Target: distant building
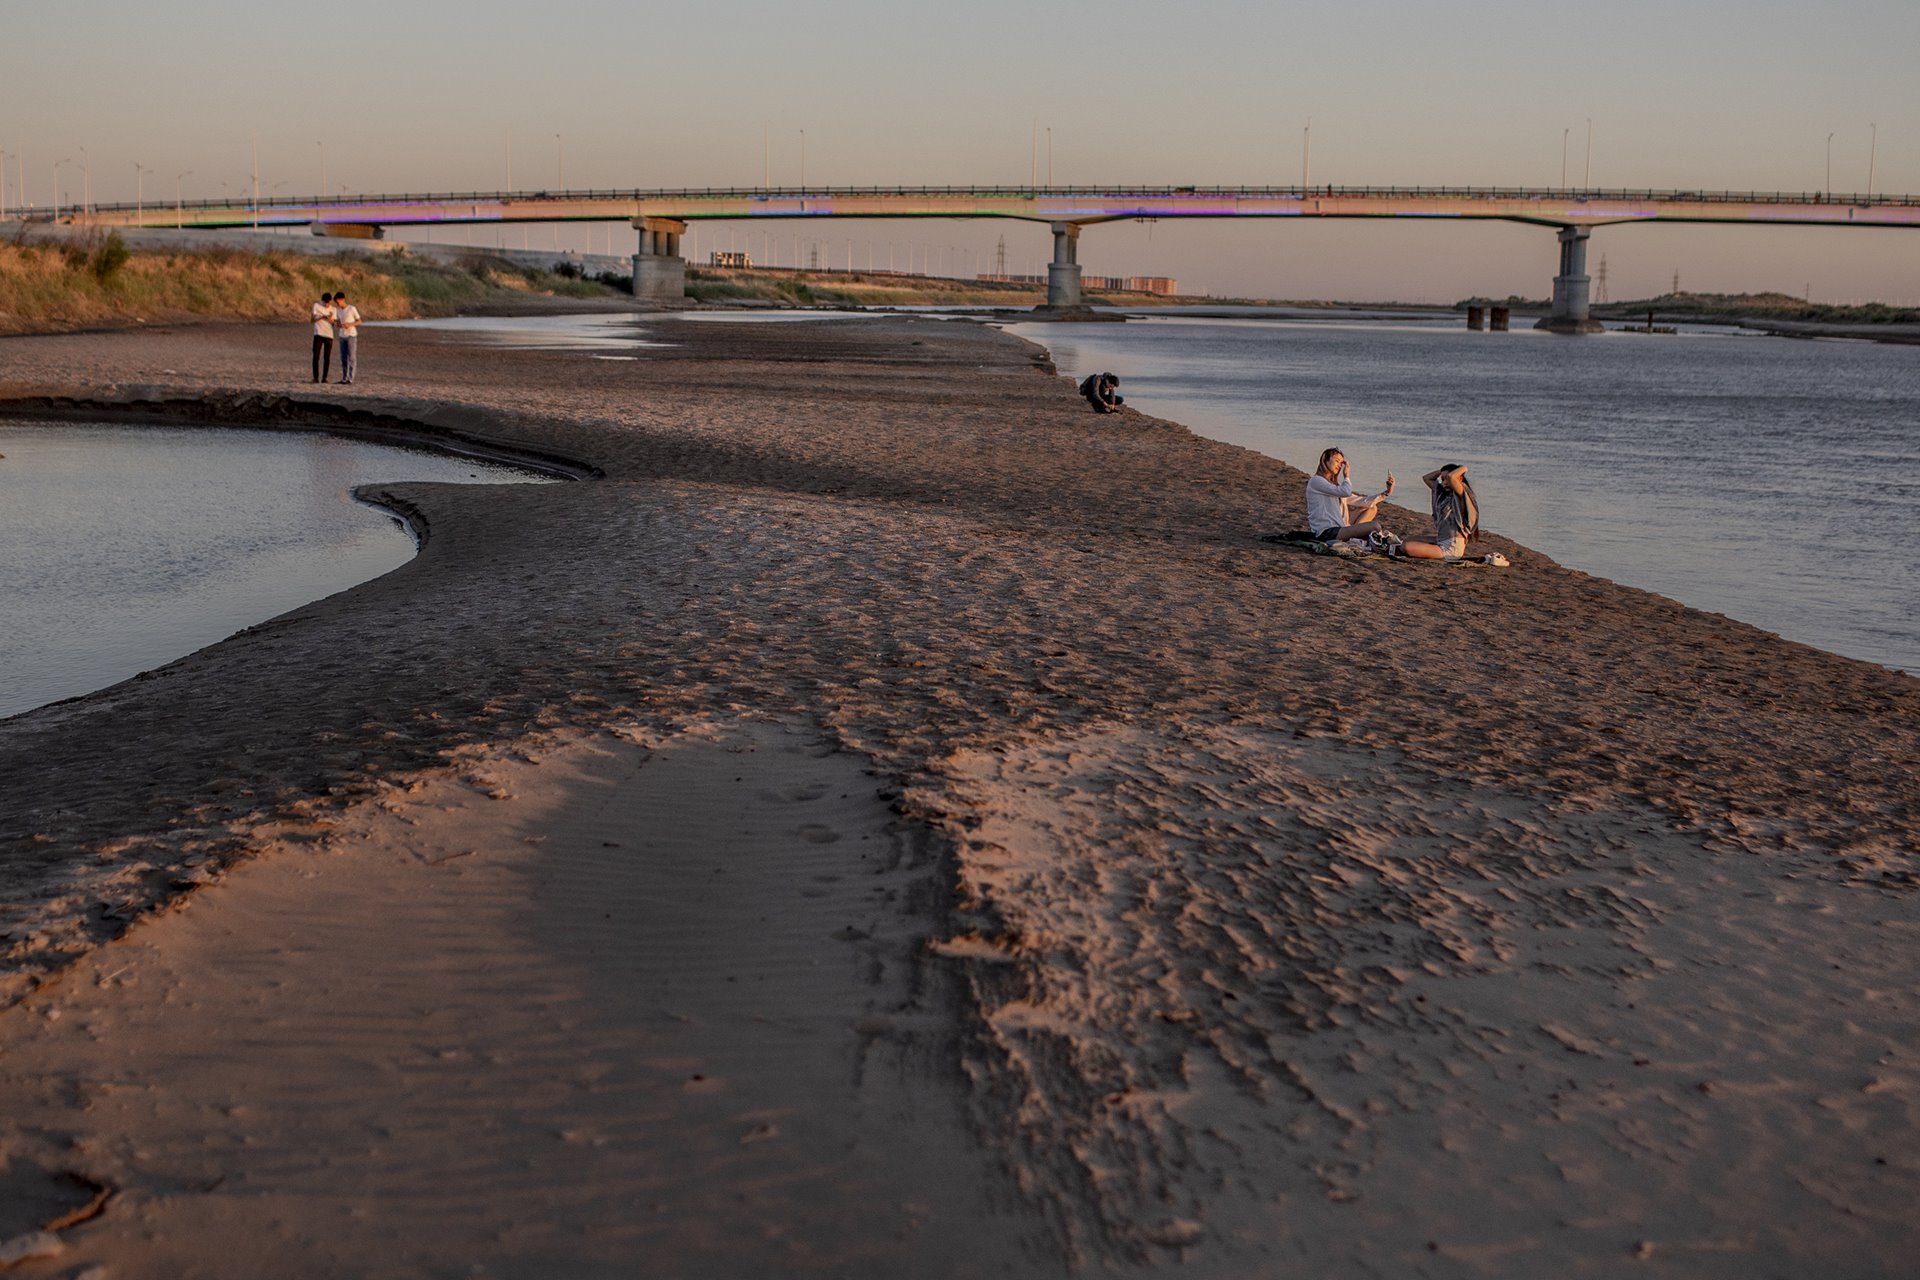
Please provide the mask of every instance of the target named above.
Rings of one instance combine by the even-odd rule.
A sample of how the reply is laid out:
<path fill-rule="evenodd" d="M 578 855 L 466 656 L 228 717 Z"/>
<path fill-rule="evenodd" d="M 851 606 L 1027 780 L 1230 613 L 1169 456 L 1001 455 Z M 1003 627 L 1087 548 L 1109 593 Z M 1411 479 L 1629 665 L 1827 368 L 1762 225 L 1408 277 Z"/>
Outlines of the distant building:
<path fill-rule="evenodd" d="M 716 251 L 710 254 L 710 265 L 717 267 L 749 268 L 754 264 L 749 253 L 742 251 Z"/>

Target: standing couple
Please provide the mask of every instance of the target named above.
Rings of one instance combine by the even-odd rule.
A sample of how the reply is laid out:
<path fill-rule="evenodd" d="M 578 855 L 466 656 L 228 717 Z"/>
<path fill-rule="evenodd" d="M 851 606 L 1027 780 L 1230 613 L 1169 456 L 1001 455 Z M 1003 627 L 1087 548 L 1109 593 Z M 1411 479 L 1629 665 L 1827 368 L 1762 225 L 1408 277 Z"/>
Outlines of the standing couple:
<path fill-rule="evenodd" d="M 1329 543 L 1351 538 L 1368 539 L 1392 556 L 1452 560 L 1466 557 L 1468 541 L 1479 536 L 1479 506 L 1464 464 L 1448 464 L 1421 477 L 1431 492 L 1435 540 L 1401 542 L 1375 518 L 1380 503 L 1393 492 L 1396 483 L 1390 473 L 1380 494 L 1369 496 L 1355 494 L 1342 450 L 1330 447 L 1322 452 L 1316 473 L 1308 479 L 1306 498 L 1309 529 L 1318 540 Z M 1505 558 L 1495 553 L 1484 558 L 1490 563 L 1504 565 Z"/>
<path fill-rule="evenodd" d="M 331 369 L 332 348 L 337 335 L 340 346 L 341 385 L 352 385 L 357 367 L 357 329 L 362 317 L 343 292 L 324 293 L 311 308 L 313 328 L 312 353 L 312 382 L 327 383 Z"/>

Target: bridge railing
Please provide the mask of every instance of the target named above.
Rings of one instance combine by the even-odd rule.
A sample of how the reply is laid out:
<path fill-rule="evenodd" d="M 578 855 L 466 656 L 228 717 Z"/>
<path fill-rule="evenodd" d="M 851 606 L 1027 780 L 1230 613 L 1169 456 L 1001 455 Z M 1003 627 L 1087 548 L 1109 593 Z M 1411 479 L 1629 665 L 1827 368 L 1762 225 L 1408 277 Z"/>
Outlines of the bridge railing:
<path fill-rule="evenodd" d="M 590 189 L 423 193 L 338 193 L 325 197 L 228 197 L 179 202 L 177 207 L 250 213 L 299 208 L 349 208 L 377 205 L 421 205 L 612 201 L 625 202 L 713 199 L 737 200 L 814 199 L 846 196 L 1087 198 L 1146 198 L 1453 199 L 1576 203 L 1602 201 L 1763 205 L 1920 206 L 1920 196 L 1858 193 L 1668 190 L 1647 188 L 1575 189 L 1517 187 L 1375 186 L 1294 186 L 1270 186 L 952 186 L 781 187 L 642 189 Z M 94 203 L 94 213 L 152 211 L 157 215 L 176 207 L 175 201 Z"/>

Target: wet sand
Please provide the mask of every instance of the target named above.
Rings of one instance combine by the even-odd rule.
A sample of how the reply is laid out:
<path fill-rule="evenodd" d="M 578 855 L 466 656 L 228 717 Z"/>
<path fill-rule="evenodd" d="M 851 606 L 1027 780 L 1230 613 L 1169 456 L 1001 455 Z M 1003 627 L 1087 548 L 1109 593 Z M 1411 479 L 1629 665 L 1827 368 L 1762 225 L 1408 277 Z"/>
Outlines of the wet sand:
<path fill-rule="evenodd" d="M 677 345 L 627 360 L 466 348 L 426 333 L 370 330 L 355 389 L 307 386 L 297 325 L 0 340 L 0 393 L 17 413 L 103 404 L 162 417 L 199 403 L 223 421 L 347 422 L 575 463 L 601 479 L 508 489 L 396 484 L 375 494 L 426 532 L 414 563 L 115 688 L 0 723 L 0 1170 L 1 1241 L 114 1195 L 24 1274 L 217 1275 L 906 1275 L 1890 1275 L 1920 1249 L 1917 818 L 1920 704 L 1914 680 L 1572 571 L 1498 538 L 1512 569 L 1331 561 L 1259 542 L 1302 521 L 1298 471 L 1137 414 L 1095 418 L 1033 348 L 971 323 L 893 319 L 762 325 L 658 323 Z"/>

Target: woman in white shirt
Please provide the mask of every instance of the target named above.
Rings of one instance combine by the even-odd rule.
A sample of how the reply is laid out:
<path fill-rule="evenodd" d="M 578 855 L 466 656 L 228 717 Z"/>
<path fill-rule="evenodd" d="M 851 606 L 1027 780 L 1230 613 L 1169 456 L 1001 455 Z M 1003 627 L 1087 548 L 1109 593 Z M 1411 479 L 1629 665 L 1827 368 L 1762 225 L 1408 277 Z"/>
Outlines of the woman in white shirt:
<path fill-rule="evenodd" d="M 1306 497 L 1308 528 L 1318 540 L 1329 543 L 1351 538 L 1366 538 L 1383 527 L 1376 518 L 1379 504 L 1394 491 L 1395 479 L 1389 472 L 1385 487 L 1378 495 L 1356 495 L 1351 484 L 1347 462 L 1340 448 L 1332 447 L 1323 451 L 1315 474 L 1308 479 Z"/>

